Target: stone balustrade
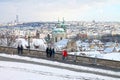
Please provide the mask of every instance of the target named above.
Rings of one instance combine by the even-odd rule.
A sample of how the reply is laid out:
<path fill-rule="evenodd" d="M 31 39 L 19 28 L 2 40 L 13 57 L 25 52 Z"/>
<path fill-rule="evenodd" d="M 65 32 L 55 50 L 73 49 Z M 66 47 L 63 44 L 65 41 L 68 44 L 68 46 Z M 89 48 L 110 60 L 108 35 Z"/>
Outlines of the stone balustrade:
<path fill-rule="evenodd" d="M 95 65 L 107 67 L 115 68 L 120 69 L 120 61 L 109 60 L 105 59 L 93 58 L 84 56 L 72 55 L 69 54 L 66 61 L 71 61 L 71 62 L 79 64 L 80 63 L 90 64 Z M 26 56 L 36 57 L 41 58 L 47 58 L 46 55 L 45 51 L 34 50 L 30 50 L 30 52 L 28 49 L 24 49 L 23 51 L 23 55 Z M 17 49 L 15 48 L 10 47 L 0 46 L 0 52 L 2 53 L 13 54 L 17 54 Z M 63 61 L 62 60 L 62 53 L 60 52 L 56 52 L 54 59 L 55 60 Z"/>

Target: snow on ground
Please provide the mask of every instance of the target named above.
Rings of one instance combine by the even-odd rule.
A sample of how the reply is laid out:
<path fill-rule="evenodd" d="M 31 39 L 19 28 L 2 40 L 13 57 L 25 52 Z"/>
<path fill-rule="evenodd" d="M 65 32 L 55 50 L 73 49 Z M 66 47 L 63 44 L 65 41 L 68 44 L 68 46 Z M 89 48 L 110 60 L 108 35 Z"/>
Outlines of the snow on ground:
<path fill-rule="evenodd" d="M 80 72 L 76 72 L 63 69 L 54 68 L 50 67 L 37 65 L 21 63 L 12 62 L 8 62 L 0 61 L 0 76 L 1 80 L 42 80 L 40 79 L 45 80 L 120 80 L 117 78 L 115 78 L 103 76 L 87 73 Z M 21 59 L 29 61 L 37 62 L 42 63 L 56 65 L 62 66 L 70 68 L 72 68 L 86 70 L 100 72 L 109 74 L 116 75 L 120 76 L 120 72 L 115 72 L 113 71 L 100 69 L 87 67 L 83 66 L 71 65 L 72 64 L 58 63 L 60 62 L 46 60 L 33 58 L 28 57 L 24 57 L 16 55 L 0 54 L 0 56 L 12 58 Z M 9 74 L 9 75 L 6 74 L 10 73 Z"/>
<path fill-rule="evenodd" d="M 54 68 L 40 65 L 27 64 L 23 63 L 11 62 L 0 61 L 1 65 L 0 63 L 0 79 L 3 80 L 105 80 L 103 79 L 108 80 L 118 80 L 114 78 L 105 77 L 97 75 L 85 73 L 81 73 L 67 70 L 63 69 Z"/>
<path fill-rule="evenodd" d="M 120 56 L 120 52 L 113 52 L 104 54 L 99 51 L 83 51 L 79 52 L 70 52 L 67 54 L 78 55 L 82 55 L 84 52 L 85 55 L 84 56 L 92 57 L 96 57 L 97 58 L 111 60 L 120 61 L 120 57 L 118 56 Z"/>
<path fill-rule="evenodd" d="M 120 61 L 120 53 L 116 52 L 112 53 L 104 54 L 103 59 L 107 59 Z"/>
<path fill-rule="evenodd" d="M 78 55 L 82 55 L 84 52 L 85 56 L 94 57 L 101 58 L 102 56 L 102 54 L 98 51 L 82 51 L 80 52 L 70 52 L 67 54 Z"/>

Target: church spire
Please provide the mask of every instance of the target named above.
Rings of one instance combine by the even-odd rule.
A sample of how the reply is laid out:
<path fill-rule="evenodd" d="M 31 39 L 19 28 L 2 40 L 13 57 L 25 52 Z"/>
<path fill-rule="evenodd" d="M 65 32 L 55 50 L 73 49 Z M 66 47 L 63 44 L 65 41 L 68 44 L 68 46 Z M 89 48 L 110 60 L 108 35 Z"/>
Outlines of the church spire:
<path fill-rule="evenodd" d="M 57 27 L 60 27 L 60 21 L 58 16 L 58 20 Z"/>
<path fill-rule="evenodd" d="M 65 23 L 64 16 L 63 18 L 63 25 Z"/>
<path fill-rule="evenodd" d="M 63 21 L 61 26 L 66 32 L 65 21 L 63 16 Z"/>
<path fill-rule="evenodd" d="M 58 23 L 60 23 L 59 16 L 58 18 Z"/>

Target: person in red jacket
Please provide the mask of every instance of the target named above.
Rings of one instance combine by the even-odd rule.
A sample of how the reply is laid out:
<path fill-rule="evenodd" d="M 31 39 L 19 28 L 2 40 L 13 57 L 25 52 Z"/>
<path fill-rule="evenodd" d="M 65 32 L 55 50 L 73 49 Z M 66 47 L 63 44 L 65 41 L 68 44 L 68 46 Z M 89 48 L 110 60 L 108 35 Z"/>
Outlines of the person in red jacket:
<path fill-rule="evenodd" d="M 62 53 L 62 59 L 65 60 L 66 60 L 68 55 L 66 50 L 63 50 Z"/>

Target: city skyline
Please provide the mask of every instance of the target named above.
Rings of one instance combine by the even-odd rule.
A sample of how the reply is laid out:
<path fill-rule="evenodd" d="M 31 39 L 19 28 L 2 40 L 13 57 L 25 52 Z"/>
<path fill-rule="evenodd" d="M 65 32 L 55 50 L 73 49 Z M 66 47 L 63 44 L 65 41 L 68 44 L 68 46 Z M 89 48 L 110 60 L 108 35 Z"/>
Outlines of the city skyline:
<path fill-rule="evenodd" d="M 93 21 L 91 20 L 100 21 L 120 21 L 120 14 L 119 16 L 120 10 L 120 0 L 0 0 L 0 13 L 0 23 L 7 23 L 15 20 L 17 14 L 19 17 L 19 21 L 22 22 L 42 21 L 57 21 L 59 17 L 60 19 L 61 21 L 63 16 L 67 21 Z"/>

